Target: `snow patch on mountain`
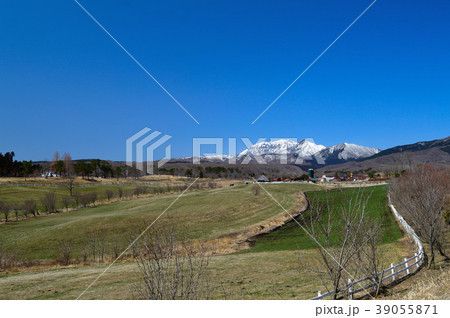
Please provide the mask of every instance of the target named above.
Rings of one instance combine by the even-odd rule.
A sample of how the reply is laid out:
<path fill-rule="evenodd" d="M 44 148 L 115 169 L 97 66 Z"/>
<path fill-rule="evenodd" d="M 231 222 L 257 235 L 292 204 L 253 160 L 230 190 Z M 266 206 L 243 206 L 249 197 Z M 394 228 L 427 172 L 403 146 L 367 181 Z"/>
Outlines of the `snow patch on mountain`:
<path fill-rule="evenodd" d="M 349 160 L 363 158 L 371 156 L 380 152 L 380 150 L 372 147 L 367 147 L 354 144 L 347 143 L 343 143 L 328 147 L 320 151 L 318 154 L 325 158 L 331 158 L 343 160 Z"/>
<path fill-rule="evenodd" d="M 309 157 L 313 155 L 326 147 L 322 145 L 318 145 L 312 142 L 308 141 L 304 139 L 299 142 L 294 141 L 289 139 L 282 139 L 274 141 L 257 143 L 242 152 L 238 156 L 239 158 L 244 156 L 251 155 L 277 155 L 292 154 L 296 154 L 300 157 Z"/>
<path fill-rule="evenodd" d="M 293 155 L 296 157 L 309 160 L 316 156 L 322 158 L 327 163 L 331 162 L 353 160 L 368 157 L 378 153 L 381 150 L 371 147 L 367 147 L 349 143 L 343 143 L 328 147 L 322 145 L 318 145 L 311 141 L 304 139 L 297 143 L 295 141 L 288 139 L 282 139 L 275 141 L 257 143 L 253 145 L 239 154 L 238 159 L 248 155 L 253 156 L 263 156 L 267 159 L 271 158 L 275 155 Z"/>

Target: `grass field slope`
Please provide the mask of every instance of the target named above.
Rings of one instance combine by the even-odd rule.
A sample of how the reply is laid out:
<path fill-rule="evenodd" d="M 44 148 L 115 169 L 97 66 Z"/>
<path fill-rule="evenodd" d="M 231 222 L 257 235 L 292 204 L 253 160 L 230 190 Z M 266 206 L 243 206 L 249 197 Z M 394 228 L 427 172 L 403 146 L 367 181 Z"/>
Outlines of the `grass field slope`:
<path fill-rule="evenodd" d="M 296 222 L 292 221 L 287 224 L 280 229 L 269 234 L 262 236 L 256 240 L 253 248 L 247 252 L 274 251 L 304 249 L 316 248 L 315 244 L 312 240 Z M 381 223 L 381 243 L 383 244 L 395 242 L 403 236 L 397 225 L 395 220 L 392 216 L 387 203 L 387 186 L 377 186 L 379 187 L 368 188 L 364 191 L 370 195 L 367 208 L 370 215 Z M 307 192 L 307 197 L 311 200 L 315 198 L 325 199 L 325 192 L 321 191 Z M 334 190 L 329 192 L 329 197 L 334 198 L 343 199 L 340 191 Z M 358 188 L 350 188 L 341 190 L 350 196 L 358 191 Z M 301 222 L 300 216 L 296 219 Z"/>
<path fill-rule="evenodd" d="M 115 202 L 88 208 L 21 220 L 0 225 L 1 246 L 3 251 L 17 251 L 17 259 L 30 261 L 31 266 L 0 272 L 0 299 L 75 299 L 108 265 L 113 258 L 114 246 L 123 250 L 141 229 L 153 221 L 179 196 L 175 193 Z M 269 234 L 259 237 L 249 251 L 212 256 L 206 273 L 213 283 L 211 299 L 306 299 L 314 296 L 322 287 L 318 275 L 308 270 L 304 266 L 314 267 L 317 263 L 319 255 L 302 231 L 295 223 L 291 222 Z M 157 222 L 158 227 L 170 227 L 187 234 L 191 240 L 214 240 L 249 228 L 285 213 L 272 198 L 263 191 L 255 194 L 254 185 L 235 186 L 201 191 L 188 192 L 177 200 Z M 139 273 L 136 263 L 128 256 L 111 267 L 91 289 L 84 295 L 82 299 L 134 299 L 133 288 Z M 395 262 L 409 255 L 408 245 L 402 237 L 393 218 L 386 208 L 386 187 L 375 187 L 370 202 L 370 212 L 382 221 L 384 226 L 382 248 L 384 262 Z M 322 187 L 313 185 L 292 183 L 263 185 L 278 202 L 290 212 L 298 205 L 296 194 L 300 191 L 307 191 L 307 196 L 323 196 Z M 103 242 L 106 256 L 104 263 L 96 261 L 82 262 L 83 255 L 94 239 Z M 71 264 L 64 266 L 56 261 L 62 241 L 72 246 Z M 356 189 L 345 189 L 350 192 Z"/>
<path fill-rule="evenodd" d="M 83 209 L 23 220 L 19 222 L 10 222 L 0 225 L 0 236 L 3 242 L 3 249 L 18 251 L 18 259 L 37 260 L 54 260 L 60 251 L 58 247 L 61 242 L 71 243 L 74 258 L 81 258 L 84 249 L 88 247 L 93 238 L 104 241 L 109 255 L 115 244 L 121 249 L 125 248 L 134 236 L 138 234 L 140 230 L 153 221 L 176 199 L 179 194 L 166 195 L 116 202 Z M 255 224 L 280 213 L 280 209 L 272 199 L 262 193 L 258 195 L 253 194 L 251 184 L 227 188 L 187 193 L 174 203 L 170 208 L 158 221 L 158 227 L 170 227 L 188 233 L 190 239 L 209 239 L 241 230 L 246 227 Z M 296 201 L 292 194 L 305 189 L 310 189 L 315 186 L 308 185 L 293 184 L 289 185 L 275 185 L 270 187 L 271 194 L 287 209 L 294 208 Z"/>

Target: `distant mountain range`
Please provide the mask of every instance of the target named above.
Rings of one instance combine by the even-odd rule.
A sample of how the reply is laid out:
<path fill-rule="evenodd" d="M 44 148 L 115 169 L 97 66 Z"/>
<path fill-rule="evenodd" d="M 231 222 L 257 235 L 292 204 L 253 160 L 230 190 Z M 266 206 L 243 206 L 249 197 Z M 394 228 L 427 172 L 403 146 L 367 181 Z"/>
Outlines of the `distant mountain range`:
<path fill-rule="evenodd" d="M 353 171 L 358 170 L 362 170 L 370 168 L 380 171 L 400 171 L 408 169 L 417 164 L 430 164 L 442 166 L 450 165 L 450 137 L 431 141 L 423 141 L 412 144 L 403 145 L 390 148 L 379 152 L 371 156 L 339 164 L 327 165 L 320 170 L 336 171 L 349 170 Z"/>
<path fill-rule="evenodd" d="M 412 144 L 398 146 L 380 151 L 379 149 L 347 143 L 326 147 L 307 140 L 295 141 L 285 139 L 271 142 L 263 142 L 253 145 L 236 156 L 204 156 L 197 158 L 200 162 L 206 173 L 216 168 L 234 169 L 234 176 L 246 176 L 251 175 L 258 176 L 263 173 L 270 177 L 289 176 L 299 176 L 310 168 L 318 169 L 318 174 L 340 171 L 358 171 L 370 169 L 381 172 L 385 171 L 398 172 L 408 169 L 417 164 L 428 163 L 438 165 L 450 165 L 450 136 L 443 139 L 419 142 Z M 188 168 L 195 172 L 199 165 L 193 163 L 193 157 L 174 158 L 164 165 L 164 169 L 174 169 L 174 173 L 183 176 Z M 262 159 L 266 164 L 260 164 L 257 159 Z M 230 158 L 238 164 L 230 163 Z M 227 175 L 224 171 L 221 175 Z"/>
<path fill-rule="evenodd" d="M 242 159 L 248 156 L 261 156 L 266 162 L 271 163 L 280 162 L 283 156 L 287 158 L 287 163 L 301 165 L 309 165 L 313 166 L 333 164 L 346 162 L 350 160 L 354 160 L 369 157 L 380 152 L 380 149 L 347 143 L 341 143 L 337 145 L 326 147 L 322 145 L 318 145 L 311 141 L 304 139 L 299 142 L 285 139 L 275 141 L 258 143 L 245 150 L 238 155 L 238 159 Z"/>

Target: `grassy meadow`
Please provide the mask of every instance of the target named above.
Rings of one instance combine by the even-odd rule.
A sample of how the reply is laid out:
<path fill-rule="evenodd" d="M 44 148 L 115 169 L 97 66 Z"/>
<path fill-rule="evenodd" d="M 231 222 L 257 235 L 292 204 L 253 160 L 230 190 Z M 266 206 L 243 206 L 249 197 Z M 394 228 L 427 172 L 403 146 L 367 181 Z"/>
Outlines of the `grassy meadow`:
<path fill-rule="evenodd" d="M 256 240 L 255 244 L 249 252 L 276 251 L 287 250 L 306 249 L 316 248 L 315 244 L 312 240 L 295 221 L 291 221 L 280 229 L 269 234 L 262 236 Z M 366 194 L 370 194 L 367 208 L 369 215 L 381 223 L 381 244 L 392 243 L 401 238 L 402 234 L 397 225 L 396 222 L 389 209 L 387 201 L 387 189 L 385 185 L 365 189 Z M 313 200 L 314 198 L 325 199 L 325 191 L 315 191 L 306 193 L 309 200 Z M 339 190 L 333 190 L 329 192 L 329 198 L 339 201 L 344 199 Z M 356 188 L 341 189 L 349 196 L 355 195 L 358 189 Z M 301 222 L 301 217 L 297 217 L 297 221 Z"/>
<path fill-rule="evenodd" d="M 114 245 L 122 251 L 139 232 L 158 217 L 180 194 L 167 194 L 136 198 L 59 213 L 0 224 L 0 246 L 3 251 L 14 251 L 19 261 L 30 261 L 31 267 L 14 268 L 0 273 L 0 299 L 74 299 L 106 268 L 113 257 Z M 295 222 L 290 222 L 279 229 L 258 238 L 253 247 L 246 251 L 212 256 L 207 274 L 213 286 L 211 297 L 215 299 L 309 299 L 324 287 L 316 274 L 308 270 L 304 266 L 314 267 L 319 264 L 317 252 L 307 237 Z M 209 240 L 235 233 L 285 212 L 262 190 L 255 195 L 254 185 L 238 185 L 238 186 L 187 192 L 174 203 L 158 220 L 154 228 L 169 227 L 187 234 L 191 240 Z M 138 278 L 138 267 L 130 258 L 125 258 L 114 265 L 82 298 L 89 299 L 134 299 L 133 287 Z M 382 245 L 383 261 L 387 263 L 400 261 L 401 257 L 408 256 L 410 251 L 395 222 L 387 207 L 385 187 L 374 187 L 369 206 L 370 213 L 383 222 Z M 323 187 L 309 184 L 267 184 L 262 186 L 290 212 L 296 207 L 297 200 L 293 194 L 307 190 L 307 197 L 324 196 Z M 83 253 L 93 239 L 104 242 L 106 258 L 105 263 L 81 262 Z M 0 189 L 0 201 L 8 195 L 15 199 L 19 195 L 25 197 L 42 195 L 37 188 L 5 186 L 11 189 Z M 56 261 L 61 243 L 70 243 L 72 264 L 64 267 Z M 115 185 L 96 185 L 100 194 Z M 345 189 L 349 194 L 357 189 Z M 338 195 L 334 190 L 329 195 Z"/>
<path fill-rule="evenodd" d="M 32 218 L 0 225 L 0 236 L 2 240 L 3 249 L 11 251 L 18 251 L 18 259 L 37 260 L 54 260 L 59 252 L 59 242 L 67 242 L 71 244 L 73 251 L 73 257 L 80 258 L 84 248 L 87 248 L 93 236 L 104 241 L 109 255 L 113 244 L 117 244 L 122 249 L 126 247 L 134 236 L 143 228 L 157 218 L 176 198 L 180 194 L 169 194 L 165 195 L 116 202 L 67 212 Z M 261 191 L 260 195 L 254 195 L 252 191 L 252 185 L 243 185 L 234 187 L 194 192 L 188 192 L 179 199 L 170 208 L 158 221 L 158 227 L 168 227 L 188 233 L 190 239 L 209 239 L 241 230 L 246 227 L 264 220 L 282 212 L 276 203 Z M 270 192 L 287 210 L 294 207 L 296 203 L 293 194 L 306 188 L 310 189 L 312 185 L 290 184 L 270 185 Z"/>

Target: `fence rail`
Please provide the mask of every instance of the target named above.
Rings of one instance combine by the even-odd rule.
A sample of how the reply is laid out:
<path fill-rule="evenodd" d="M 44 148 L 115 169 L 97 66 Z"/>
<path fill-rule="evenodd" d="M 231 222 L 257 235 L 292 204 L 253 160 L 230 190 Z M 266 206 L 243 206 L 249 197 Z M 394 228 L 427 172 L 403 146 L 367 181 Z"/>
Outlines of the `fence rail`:
<path fill-rule="evenodd" d="M 389 193 L 388 195 L 389 205 L 397 220 L 401 223 L 404 228 L 412 237 L 418 249 L 418 251 L 413 256 L 408 259 L 404 257 L 404 261 L 395 265 L 391 263 L 390 267 L 370 277 L 366 277 L 355 281 L 349 280 L 347 284 L 338 288 L 337 292 L 347 292 L 349 299 L 353 299 L 355 294 L 365 291 L 371 292 L 379 286 L 375 278 L 381 279 L 381 284 L 388 280 L 392 280 L 391 283 L 402 279 L 414 273 L 420 269 L 420 266 L 424 259 L 425 255 L 423 250 L 423 246 L 420 241 L 420 240 L 414 231 L 405 220 L 398 212 L 392 204 Z M 321 300 L 327 297 L 333 296 L 336 293 L 333 291 L 323 294 L 318 290 L 318 295 L 310 300 Z M 367 281 L 371 282 L 367 285 L 363 285 L 362 283 Z M 362 287 L 355 289 L 357 285 Z M 384 276 L 387 273 L 391 274 Z"/>

